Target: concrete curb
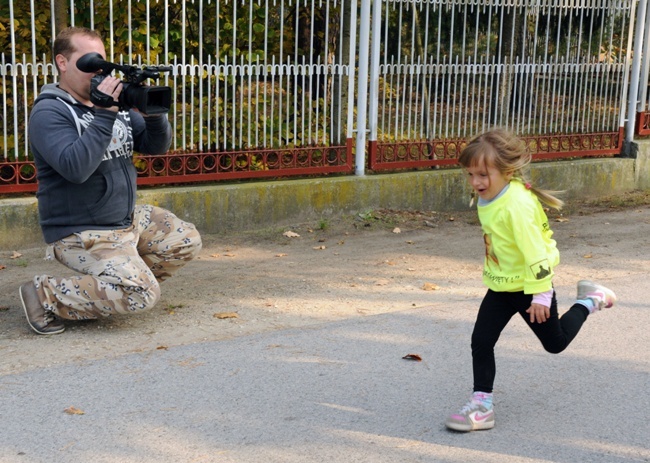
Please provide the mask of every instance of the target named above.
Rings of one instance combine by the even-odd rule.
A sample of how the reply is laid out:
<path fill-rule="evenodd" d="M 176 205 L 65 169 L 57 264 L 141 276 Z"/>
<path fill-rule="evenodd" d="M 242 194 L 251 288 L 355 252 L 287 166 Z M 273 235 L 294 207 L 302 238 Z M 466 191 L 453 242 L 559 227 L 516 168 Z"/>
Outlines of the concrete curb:
<path fill-rule="evenodd" d="M 329 218 L 347 214 L 380 209 L 454 211 L 468 209 L 470 190 L 459 168 L 358 176 L 280 180 L 234 184 L 203 185 L 188 187 L 176 187 L 140 190 L 137 202 L 157 205 L 171 210 L 181 217 L 193 223 L 204 233 L 234 232 Z M 595 198 L 650 188 L 650 143 L 640 145 L 638 159 L 604 158 L 537 163 L 531 167 L 532 182 L 546 188 L 565 191 L 564 199 Z M 0 199 L 0 248 L 7 249 L 43 243 L 39 224 L 36 198 Z"/>

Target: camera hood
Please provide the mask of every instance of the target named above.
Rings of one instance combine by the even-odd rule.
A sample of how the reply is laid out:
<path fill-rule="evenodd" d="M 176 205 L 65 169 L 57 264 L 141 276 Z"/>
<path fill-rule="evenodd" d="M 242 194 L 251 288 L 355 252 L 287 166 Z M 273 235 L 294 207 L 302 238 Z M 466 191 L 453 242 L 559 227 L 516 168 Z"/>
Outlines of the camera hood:
<path fill-rule="evenodd" d="M 101 70 L 105 73 L 110 73 L 112 70 L 121 68 L 119 66 L 104 60 L 100 54 L 95 52 L 91 52 L 84 55 L 77 60 L 76 64 L 77 68 L 83 72 L 92 73 Z"/>

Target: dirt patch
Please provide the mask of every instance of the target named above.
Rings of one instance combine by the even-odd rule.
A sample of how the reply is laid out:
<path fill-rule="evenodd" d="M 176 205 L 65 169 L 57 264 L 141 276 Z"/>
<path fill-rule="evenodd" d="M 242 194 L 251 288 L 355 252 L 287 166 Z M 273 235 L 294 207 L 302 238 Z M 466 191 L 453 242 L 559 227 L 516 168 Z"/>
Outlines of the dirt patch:
<path fill-rule="evenodd" d="M 476 211 L 452 213 L 377 210 L 331 220 L 232 235 L 205 235 L 202 256 L 162 285 L 162 299 L 154 310 L 137 316 L 111 318 L 89 322 L 68 323 L 64 334 L 48 337 L 36 336 L 27 326 L 17 293 L 19 285 L 37 274 L 66 274 L 67 270 L 58 263 L 43 260 L 44 247 L 0 251 L 0 271 L 0 374 L 71 362 L 82 364 L 86 361 L 137 352 L 153 353 L 179 345 L 225 339 L 273 330 L 301 327 L 352 317 L 363 317 L 426 306 L 443 309 L 449 301 L 461 301 L 473 311 L 484 292 L 481 280 L 483 247 Z M 650 238 L 650 193 L 638 192 L 592 202 L 570 202 L 563 213 L 548 212 L 562 255 L 562 264 L 558 270 L 555 286 L 569 297 L 578 279 L 588 277 L 610 282 L 623 281 L 630 272 L 649 272 L 647 260 L 639 259 L 640 250 L 647 249 Z"/>

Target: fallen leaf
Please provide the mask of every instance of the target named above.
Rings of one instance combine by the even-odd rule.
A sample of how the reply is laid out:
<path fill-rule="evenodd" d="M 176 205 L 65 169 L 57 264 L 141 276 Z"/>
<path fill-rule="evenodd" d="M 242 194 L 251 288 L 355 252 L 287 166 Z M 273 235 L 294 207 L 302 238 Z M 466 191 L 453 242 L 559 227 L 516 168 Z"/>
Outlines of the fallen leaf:
<path fill-rule="evenodd" d="M 158 350 L 168 350 L 168 346 L 162 345 L 161 345 L 156 348 Z"/>
<path fill-rule="evenodd" d="M 322 245 L 321 246 L 313 247 L 314 250 L 322 250 L 326 249 L 326 246 Z"/>
<path fill-rule="evenodd" d="M 22 254 L 16 251 L 13 251 L 12 256 L 10 256 L 10 259 L 14 259 L 18 258 L 22 256 Z"/>
<path fill-rule="evenodd" d="M 405 356 L 401 359 L 416 361 L 422 361 L 422 358 L 417 354 L 409 354 Z"/>
<path fill-rule="evenodd" d="M 218 313 L 215 313 L 213 316 L 214 318 L 221 319 L 238 318 L 238 314 L 234 312 L 222 312 Z"/>
<path fill-rule="evenodd" d="M 413 268 L 407 268 L 407 271 L 414 271 L 417 269 Z"/>
<path fill-rule="evenodd" d="M 401 233 L 401 229 L 397 227 L 392 230 L 393 233 L 397 234 Z"/>
<path fill-rule="evenodd" d="M 6 266 L 2 265 L 0 265 L 0 270 L 2 270 L 6 269 Z"/>
<path fill-rule="evenodd" d="M 454 217 L 450 217 L 449 216 L 448 221 L 453 221 L 451 222 L 455 221 L 455 218 Z"/>
<path fill-rule="evenodd" d="M 591 255 L 593 254 L 589 254 L 582 256 L 587 259 L 594 257 Z"/>
<path fill-rule="evenodd" d="M 218 254 L 213 254 L 209 257 L 217 258 L 221 256 Z"/>
<path fill-rule="evenodd" d="M 557 222 L 567 222 L 570 220 L 568 219 L 563 217 L 559 217 L 554 220 Z"/>
<path fill-rule="evenodd" d="M 280 254 L 276 254 L 275 257 L 285 257 L 288 255 L 285 253 L 278 253 Z"/>
<path fill-rule="evenodd" d="M 300 237 L 300 235 L 292 231 L 287 231 L 283 233 L 283 236 L 291 238 Z"/>
<path fill-rule="evenodd" d="M 83 415 L 86 413 L 85 412 L 73 406 L 71 406 L 63 410 L 65 413 L 71 415 Z"/>
<path fill-rule="evenodd" d="M 414 244 L 414 241 L 410 240 L 408 241 L 406 241 L 406 243 L 411 245 Z"/>
<path fill-rule="evenodd" d="M 226 257 L 235 257 L 235 254 L 227 253 L 223 255 Z"/>
<path fill-rule="evenodd" d="M 422 289 L 426 291 L 434 291 L 439 289 L 441 288 L 437 285 L 433 283 L 424 283 Z"/>

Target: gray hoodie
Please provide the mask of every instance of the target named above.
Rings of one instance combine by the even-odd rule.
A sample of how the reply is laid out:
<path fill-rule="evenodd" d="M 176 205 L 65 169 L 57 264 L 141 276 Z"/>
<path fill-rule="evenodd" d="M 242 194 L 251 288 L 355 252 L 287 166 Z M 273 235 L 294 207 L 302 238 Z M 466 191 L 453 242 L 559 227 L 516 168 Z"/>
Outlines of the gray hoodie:
<path fill-rule="evenodd" d="M 38 183 L 37 195 L 41 228 L 46 242 L 51 243 L 74 233 L 89 230 L 126 228 L 131 225 L 136 196 L 136 181 L 137 173 L 132 159 L 134 150 L 143 154 L 164 154 L 171 144 L 171 128 L 166 116 L 144 118 L 135 111 L 121 111 L 117 113 L 99 108 L 88 107 L 78 102 L 56 84 L 46 84 L 36 100 L 29 121 L 29 139 L 36 166 Z"/>

